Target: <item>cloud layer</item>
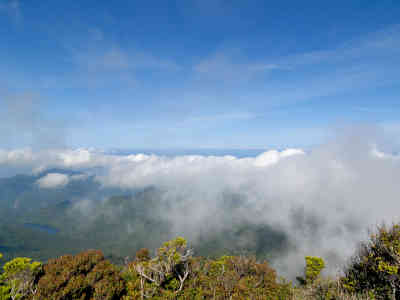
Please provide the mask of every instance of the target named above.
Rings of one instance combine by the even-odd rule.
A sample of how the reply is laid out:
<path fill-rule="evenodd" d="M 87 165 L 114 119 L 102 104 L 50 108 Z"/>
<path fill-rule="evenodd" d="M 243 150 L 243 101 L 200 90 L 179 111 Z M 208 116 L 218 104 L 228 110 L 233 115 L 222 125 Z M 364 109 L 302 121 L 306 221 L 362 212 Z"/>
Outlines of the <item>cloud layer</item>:
<path fill-rule="evenodd" d="M 172 224 L 171 231 L 175 234 L 183 235 L 193 241 L 206 232 L 221 232 L 241 223 L 268 226 L 286 234 L 291 242 L 289 251 L 273 262 L 283 274 L 298 274 L 304 263 L 302 258 L 306 255 L 318 255 L 327 259 L 331 272 L 337 270 L 354 251 L 358 242 L 366 237 L 366 231 L 377 223 L 398 221 L 400 186 L 397 181 L 400 176 L 400 158 L 392 153 L 384 153 L 380 137 L 358 131 L 353 134 L 338 138 L 309 152 L 298 149 L 289 149 L 282 151 L 270 150 L 255 157 L 237 158 L 233 156 L 211 156 L 191 155 L 171 157 L 140 154 L 118 156 L 87 149 L 65 150 L 51 150 L 35 152 L 27 150 L 0 151 L 0 167 L 14 168 L 14 173 L 29 169 L 36 172 L 55 167 L 83 171 L 94 176 L 103 186 L 129 191 L 153 187 L 157 188 L 159 207 L 154 207 L 154 214 Z M 81 178 L 70 178 L 66 175 L 50 173 L 37 181 L 41 188 L 62 187 L 72 180 Z M 250 233 L 242 242 L 251 245 L 254 241 Z"/>

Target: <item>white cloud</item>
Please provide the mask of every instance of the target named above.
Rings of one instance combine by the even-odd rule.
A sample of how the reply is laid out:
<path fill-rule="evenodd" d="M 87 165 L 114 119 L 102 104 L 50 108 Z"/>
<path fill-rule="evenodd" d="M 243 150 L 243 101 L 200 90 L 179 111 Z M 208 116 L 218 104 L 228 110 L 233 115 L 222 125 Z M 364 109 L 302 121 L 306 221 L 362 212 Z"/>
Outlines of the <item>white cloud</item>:
<path fill-rule="evenodd" d="M 17 149 L 8 151 L 0 149 L 0 164 L 22 164 L 20 165 L 28 164 L 33 161 L 34 161 L 34 155 L 31 149 L 27 148 L 23 149 Z"/>
<path fill-rule="evenodd" d="M 278 163 L 282 158 L 291 156 L 295 155 L 304 154 L 304 151 L 300 149 L 287 149 L 281 152 L 274 150 L 267 151 L 260 155 L 256 157 L 255 162 L 254 160 L 254 165 L 262 167 Z"/>
<path fill-rule="evenodd" d="M 78 149 L 74 150 L 68 150 L 57 153 L 59 158 L 64 166 L 67 167 L 72 167 L 86 165 L 90 164 L 90 163 L 92 159 L 92 154 L 89 150 L 85 149 Z"/>
<path fill-rule="evenodd" d="M 59 188 L 63 187 L 67 185 L 69 181 L 69 176 L 64 174 L 54 173 L 50 173 L 46 175 L 37 180 L 37 182 L 36 182 L 40 188 L 49 189 Z"/>
<path fill-rule="evenodd" d="M 154 214 L 166 219 L 172 223 L 172 231 L 194 240 L 201 232 L 225 230 L 242 221 L 257 225 L 267 225 L 286 233 L 295 248 L 275 263 L 281 272 L 293 274 L 302 268 L 304 255 L 317 255 L 326 258 L 332 271 L 334 266 L 342 264 L 355 250 L 357 242 L 366 237 L 366 231 L 377 223 L 399 221 L 400 204 L 398 198 L 400 187 L 396 179 L 400 177 L 400 156 L 383 151 L 380 142 L 380 137 L 374 136 L 373 130 L 356 131 L 342 138 L 337 138 L 308 152 L 299 149 L 271 150 L 254 157 L 188 155 L 172 157 L 142 154 L 112 155 L 87 149 L 41 151 L 0 151 L 0 167 L 26 165 L 33 169 L 38 168 L 43 169 L 57 167 L 86 171 L 107 187 L 126 189 L 139 189 L 151 186 L 160 189 L 160 208 L 154 207 Z M 38 180 L 38 185 L 44 188 L 61 187 L 76 179 L 62 174 L 50 174 Z M 221 208 L 231 196 L 242 200 L 233 215 L 225 216 Z M 168 207 L 161 206 L 164 201 L 169 203 Z"/>
<path fill-rule="evenodd" d="M 383 154 L 377 155 L 368 139 L 361 138 L 355 134 L 356 138 L 343 139 L 316 149 L 308 153 L 296 148 L 280 151 L 273 150 L 265 152 L 254 158 L 237 158 L 230 156 L 181 156 L 172 158 L 156 156 L 141 156 L 131 155 L 129 161 L 124 157 L 108 166 L 108 171 L 97 178 L 105 185 L 127 189 L 154 186 L 164 191 L 163 198 L 173 204 L 175 199 L 185 199 L 184 206 L 179 202 L 160 214 L 172 222 L 176 233 L 195 238 L 203 226 L 215 231 L 231 226 L 232 222 L 218 217 L 225 195 L 239 195 L 247 203 L 232 218 L 256 224 L 267 224 L 287 233 L 296 246 L 295 250 L 278 262 L 279 269 L 291 272 L 292 268 L 301 269 L 304 255 L 319 255 L 328 259 L 328 263 L 332 271 L 354 252 L 357 242 L 364 238 L 368 228 L 383 220 L 390 222 L 398 217 L 397 212 L 400 208 L 397 199 L 400 187 L 393 179 L 400 176 L 400 164 L 395 155 Z"/>
<path fill-rule="evenodd" d="M 77 181 L 84 180 L 88 179 L 89 176 L 86 174 L 76 174 L 78 175 L 73 175 L 69 176 L 69 179 L 72 181 Z"/>

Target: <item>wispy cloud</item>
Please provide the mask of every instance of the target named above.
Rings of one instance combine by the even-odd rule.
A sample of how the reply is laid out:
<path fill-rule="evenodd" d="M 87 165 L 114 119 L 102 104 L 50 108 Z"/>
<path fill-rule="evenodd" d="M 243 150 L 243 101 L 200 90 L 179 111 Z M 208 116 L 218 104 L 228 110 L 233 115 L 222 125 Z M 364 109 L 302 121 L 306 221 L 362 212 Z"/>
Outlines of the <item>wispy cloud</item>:
<path fill-rule="evenodd" d="M 62 44 L 67 54 L 66 61 L 71 63 L 72 68 L 68 78 L 61 80 L 73 86 L 86 85 L 90 87 L 106 86 L 111 87 L 115 86 L 119 88 L 137 86 L 138 82 L 142 79 L 140 72 L 157 72 L 157 74 L 167 74 L 180 71 L 181 67 L 178 63 L 169 58 L 161 57 L 153 53 L 144 51 L 137 47 L 123 45 L 120 41 L 116 41 L 107 36 L 100 28 L 90 28 L 87 33 L 79 38 L 73 38 L 68 41 L 62 41 Z"/>
<path fill-rule="evenodd" d="M 25 93 L 13 94 L 0 92 L 0 99 L 2 99 L 0 114 L 0 133 L 3 143 L 7 144 L 16 145 L 22 143 L 34 148 L 59 147 L 64 146 L 65 138 L 65 122 L 50 117 L 44 113 L 43 102 L 39 95 L 34 93 Z"/>
<path fill-rule="evenodd" d="M 194 116 L 190 117 L 185 120 L 187 122 L 214 122 L 242 120 L 249 120 L 255 118 L 256 116 L 255 114 L 243 112 L 238 112 L 236 113 L 222 113 L 218 114 L 202 115 Z"/>
<path fill-rule="evenodd" d="M 279 59 L 277 63 L 280 64 L 285 65 L 291 68 L 321 64 L 338 64 L 342 63 L 346 64 L 350 62 L 351 64 L 360 63 L 365 63 L 367 59 L 382 59 L 386 56 L 392 57 L 400 53 L 400 25 L 398 24 L 381 30 L 367 34 L 363 36 L 345 42 L 332 49 L 327 49 L 308 52 L 286 57 Z"/>
<path fill-rule="evenodd" d="M 400 25 L 395 25 L 379 31 L 371 33 L 343 43 L 334 48 L 291 55 L 271 58 L 265 57 L 256 61 L 237 50 L 223 50 L 206 58 L 194 66 L 195 76 L 201 76 L 206 82 L 212 80 L 221 85 L 230 82 L 238 89 L 245 84 L 251 83 L 251 90 L 247 88 L 248 98 L 253 99 L 252 103 L 262 103 L 275 106 L 306 101 L 320 97 L 332 96 L 357 89 L 365 89 L 399 83 L 400 73 Z M 218 89 L 217 85 L 214 89 Z"/>
<path fill-rule="evenodd" d="M 393 111 L 393 108 L 385 107 L 377 107 L 361 106 L 358 106 L 353 108 L 354 112 L 355 111 L 367 113 L 389 113 Z"/>
<path fill-rule="evenodd" d="M 236 55 L 232 55 L 231 49 L 226 52 L 219 51 L 207 57 L 192 67 L 195 73 L 208 79 L 217 80 L 227 80 L 232 81 L 249 80 L 258 74 L 284 68 L 288 68 L 274 63 L 254 62 L 250 62 L 236 51 L 233 51 Z"/>
<path fill-rule="evenodd" d="M 159 70 L 176 71 L 180 69 L 179 65 L 171 60 L 159 58 L 150 54 L 134 49 L 123 49 L 125 48 L 112 44 L 107 46 L 107 43 L 103 43 L 95 48 L 90 47 L 85 49 L 81 49 L 77 48 L 73 50 L 73 60 L 78 66 L 86 68 L 90 71 L 112 71 L 119 70 L 123 71 L 130 70 L 134 71 L 142 69 Z"/>

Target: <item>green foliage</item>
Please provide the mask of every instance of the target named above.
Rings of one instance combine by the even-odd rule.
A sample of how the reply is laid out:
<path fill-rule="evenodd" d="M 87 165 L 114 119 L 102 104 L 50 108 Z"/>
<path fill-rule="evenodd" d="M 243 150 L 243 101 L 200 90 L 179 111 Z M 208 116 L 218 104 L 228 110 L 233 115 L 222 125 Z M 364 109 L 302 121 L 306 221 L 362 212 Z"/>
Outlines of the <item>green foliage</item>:
<path fill-rule="evenodd" d="M 258 262 L 254 256 L 224 256 L 217 260 L 205 259 L 200 259 L 195 263 L 193 263 L 193 270 L 194 276 L 191 277 L 187 284 L 187 288 L 182 295 L 189 299 L 189 294 L 194 294 L 202 299 L 283 299 L 290 294 L 290 284 L 278 284 L 275 270 L 269 267 L 268 262 Z"/>
<path fill-rule="evenodd" d="M 2 276 L 0 274 L 0 300 L 6 300 L 10 299 L 10 289 L 11 289 L 3 280 Z M 0 258 L 1 260 L 3 256 L 1 252 L 0 254 Z"/>
<path fill-rule="evenodd" d="M 321 272 L 324 268 L 325 267 L 325 263 L 323 259 L 318 257 L 310 256 L 306 256 L 305 259 L 306 264 L 304 272 L 304 277 L 300 277 L 300 276 L 296 277 L 296 278 L 301 285 L 304 285 L 311 284 L 319 277 Z"/>
<path fill-rule="evenodd" d="M 0 300 L 7 300 L 11 299 L 10 290 L 11 292 L 11 287 L 7 285 L 0 285 Z"/>
<path fill-rule="evenodd" d="M 7 278 L 11 278 L 16 275 L 23 271 L 27 270 L 31 272 L 35 272 L 41 266 L 41 262 L 30 262 L 33 260 L 29 258 L 19 257 L 21 258 L 16 258 L 11 261 L 6 263 L 3 267 L 4 272 L 3 275 Z"/>
<path fill-rule="evenodd" d="M 141 259 L 147 251 L 142 250 L 136 256 L 136 260 L 130 263 L 125 277 L 127 281 L 128 295 L 123 299 L 238 299 L 287 299 L 291 294 L 291 283 L 277 283 L 276 273 L 266 262 L 258 263 L 255 257 L 233 256 L 223 256 L 216 260 L 197 257 L 192 257 L 190 249 L 188 249 L 186 240 L 180 237 L 163 244 L 157 251 L 157 256 L 153 258 Z"/>
<path fill-rule="evenodd" d="M 365 291 L 358 293 L 351 293 L 347 291 L 343 287 L 340 280 L 331 278 L 318 277 L 316 280 L 309 284 L 296 287 L 292 289 L 292 298 L 284 298 L 282 299 L 301 300 L 366 300 L 372 300 L 376 299 L 374 295 L 369 291 Z"/>
<path fill-rule="evenodd" d="M 0 277 L 0 299 L 22 299 L 31 295 L 34 295 L 36 292 L 35 284 L 41 270 L 41 263 L 37 262 L 32 262 L 32 259 L 28 258 L 20 257 L 12 260 L 6 263 L 3 267 L 3 271 Z"/>
<path fill-rule="evenodd" d="M 400 225 L 396 224 L 388 228 L 383 225 L 378 228 L 377 232 L 370 235 L 369 241 L 362 243 L 358 253 L 352 259 L 349 265 L 345 270 L 345 275 L 342 279 L 343 284 L 347 290 L 356 292 L 368 290 L 375 294 L 378 299 L 400 299 L 400 276 L 399 272 L 400 262 Z"/>
<path fill-rule="evenodd" d="M 149 251 L 146 249 L 139 250 L 136 254 L 136 260 L 129 265 L 130 278 L 134 281 L 128 285 L 128 290 L 131 297 L 138 297 L 137 289 L 140 289 L 140 297 L 154 297 L 162 291 L 172 294 L 171 296 L 177 293 L 183 289 L 183 284 L 188 278 L 191 271 L 190 266 L 190 261 L 192 250 L 187 248 L 187 243 L 184 238 L 180 237 L 164 243 L 157 251 L 157 256 L 152 259 L 149 256 Z"/>
<path fill-rule="evenodd" d="M 140 249 L 136 254 L 136 259 L 122 268 L 116 267 L 106 260 L 101 251 L 89 250 L 74 256 L 66 255 L 51 260 L 43 265 L 28 258 L 17 258 L 5 263 L 0 278 L 0 300 L 115 300 L 119 299 L 128 300 L 141 299 L 208 300 L 265 300 L 309 300 L 313 299 L 326 300 L 347 300 L 400 299 L 393 291 L 394 286 L 397 290 L 398 263 L 393 253 L 400 253 L 400 227 L 396 225 L 389 229 L 382 227 L 376 235 L 372 235 L 370 243 L 364 243 L 360 253 L 368 255 L 354 257 L 353 264 L 346 269 L 345 277 L 338 279 L 323 278 L 320 273 L 326 265 L 320 257 L 305 256 L 306 265 L 304 271 L 303 285 L 294 286 L 282 278 L 278 279 L 275 270 L 270 267 L 266 261 L 258 261 L 255 256 L 222 256 L 216 259 L 192 256 L 192 250 L 188 248 L 186 240 L 180 237 L 164 243 L 156 252 L 156 256 L 151 258 L 149 249 Z"/>
<path fill-rule="evenodd" d="M 307 256 L 305 257 L 306 263 L 305 276 L 307 281 L 312 282 L 316 279 L 317 279 L 320 274 L 320 273 L 325 266 L 323 259 L 318 257 Z"/>

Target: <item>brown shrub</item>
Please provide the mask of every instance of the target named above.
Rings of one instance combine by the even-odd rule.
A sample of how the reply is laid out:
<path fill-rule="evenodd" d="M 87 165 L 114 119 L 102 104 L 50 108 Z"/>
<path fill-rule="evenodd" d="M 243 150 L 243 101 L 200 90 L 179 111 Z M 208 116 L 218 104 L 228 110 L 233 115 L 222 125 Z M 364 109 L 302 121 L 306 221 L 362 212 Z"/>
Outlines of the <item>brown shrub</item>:
<path fill-rule="evenodd" d="M 67 255 L 49 261 L 44 267 L 44 274 L 40 279 L 38 283 L 38 290 L 36 299 L 42 299 L 67 300 L 71 299 L 90 300 L 112 300 L 121 299 L 125 292 L 125 284 L 118 271 L 109 261 L 105 260 L 101 251 L 90 250 L 81 253 L 75 256 Z"/>

